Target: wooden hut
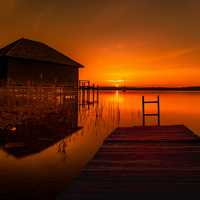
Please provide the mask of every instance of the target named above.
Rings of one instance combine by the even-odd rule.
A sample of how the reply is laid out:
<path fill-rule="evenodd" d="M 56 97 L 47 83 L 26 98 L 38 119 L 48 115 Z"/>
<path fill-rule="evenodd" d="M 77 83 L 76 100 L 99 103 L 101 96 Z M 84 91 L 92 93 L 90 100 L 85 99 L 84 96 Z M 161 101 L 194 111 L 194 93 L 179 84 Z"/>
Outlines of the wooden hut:
<path fill-rule="evenodd" d="M 58 85 L 71 86 L 77 88 L 78 86 L 79 73 L 79 69 L 84 66 L 61 53 L 45 44 L 40 42 L 22 38 L 0 49 L 0 80 L 12 82 L 16 83 L 18 85 L 23 85 L 28 83 L 35 84 L 54 84 Z"/>

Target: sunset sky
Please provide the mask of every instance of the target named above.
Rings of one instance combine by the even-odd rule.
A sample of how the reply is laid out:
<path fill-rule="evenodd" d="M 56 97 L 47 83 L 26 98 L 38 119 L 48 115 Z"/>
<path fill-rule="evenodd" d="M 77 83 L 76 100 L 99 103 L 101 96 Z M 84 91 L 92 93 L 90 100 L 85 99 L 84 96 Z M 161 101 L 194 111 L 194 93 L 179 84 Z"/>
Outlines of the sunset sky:
<path fill-rule="evenodd" d="M 0 47 L 21 37 L 37 40 L 44 42 L 78 61 L 86 67 L 80 71 L 81 79 L 89 79 L 99 84 L 110 85 L 114 85 L 153 86 L 175 86 L 200 85 L 200 1 L 198 0 L 7 0 L 1 2 L 0 13 Z"/>

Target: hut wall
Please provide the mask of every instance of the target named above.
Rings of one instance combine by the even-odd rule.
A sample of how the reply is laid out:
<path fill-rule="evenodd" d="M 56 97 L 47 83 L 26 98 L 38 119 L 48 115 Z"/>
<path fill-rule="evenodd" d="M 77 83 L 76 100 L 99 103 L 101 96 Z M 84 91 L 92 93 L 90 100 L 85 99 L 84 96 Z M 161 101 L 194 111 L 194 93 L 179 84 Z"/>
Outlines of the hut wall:
<path fill-rule="evenodd" d="M 18 84 L 25 84 L 29 82 L 39 84 L 53 84 L 70 86 L 77 87 L 78 83 L 78 68 L 70 66 L 56 64 L 52 63 L 35 61 L 22 59 L 17 59 L 9 58 L 8 61 L 8 67 L 7 78 L 17 83 Z"/>
<path fill-rule="evenodd" d="M 7 62 L 5 57 L 0 57 L 0 80 L 6 80 L 7 78 Z"/>

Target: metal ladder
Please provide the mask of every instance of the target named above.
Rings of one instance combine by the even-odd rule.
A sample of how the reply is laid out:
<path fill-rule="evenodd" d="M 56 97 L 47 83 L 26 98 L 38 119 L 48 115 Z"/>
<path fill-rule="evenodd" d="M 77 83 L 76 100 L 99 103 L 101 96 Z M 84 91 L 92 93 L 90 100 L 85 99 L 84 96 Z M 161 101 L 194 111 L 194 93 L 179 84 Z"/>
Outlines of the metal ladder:
<path fill-rule="evenodd" d="M 143 122 L 143 126 L 144 126 L 146 125 L 145 120 L 146 117 L 157 116 L 157 125 L 160 126 L 160 98 L 161 97 L 157 96 L 157 100 L 153 101 L 145 101 L 145 99 L 143 95 L 142 98 L 142 108 Z M 157 113 L 145 113 L 145 104 L 157 104 Z"/>

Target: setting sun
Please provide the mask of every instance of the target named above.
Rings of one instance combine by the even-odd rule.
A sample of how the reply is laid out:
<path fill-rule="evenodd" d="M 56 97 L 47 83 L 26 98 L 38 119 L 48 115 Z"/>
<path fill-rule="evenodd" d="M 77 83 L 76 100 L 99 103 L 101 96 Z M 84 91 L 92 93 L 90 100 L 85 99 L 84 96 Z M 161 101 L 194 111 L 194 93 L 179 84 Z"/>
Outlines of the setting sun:
<path fill-rule="evenodd" d="M 106 82 L 108 82 L 110 86 L 111 83 L 112 86 L 119 87 L 124 86 L 124 84 L 125 80 L 109 80 Z"/>

